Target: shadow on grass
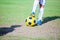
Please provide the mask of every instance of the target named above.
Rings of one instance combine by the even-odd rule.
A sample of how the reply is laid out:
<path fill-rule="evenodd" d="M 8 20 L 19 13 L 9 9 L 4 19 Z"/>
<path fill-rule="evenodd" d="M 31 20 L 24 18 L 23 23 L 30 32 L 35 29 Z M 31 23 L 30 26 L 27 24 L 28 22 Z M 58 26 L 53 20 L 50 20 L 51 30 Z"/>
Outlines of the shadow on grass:
<path fill-rule="evenodd" d="M 6 27 L 0 28 L 0 36 L 2 36 L 10 32 L 14 31 L 15 28 L 20 27 L 22 26 L 20 25 L 13 25 L 10 27 Z"/>
<path fill-rule="evenodd" d="M 60 19 L 60 16 L 53 16 L 51 17 L 47 17 L 43 19 L 43 24 L 56 19 Z"/>

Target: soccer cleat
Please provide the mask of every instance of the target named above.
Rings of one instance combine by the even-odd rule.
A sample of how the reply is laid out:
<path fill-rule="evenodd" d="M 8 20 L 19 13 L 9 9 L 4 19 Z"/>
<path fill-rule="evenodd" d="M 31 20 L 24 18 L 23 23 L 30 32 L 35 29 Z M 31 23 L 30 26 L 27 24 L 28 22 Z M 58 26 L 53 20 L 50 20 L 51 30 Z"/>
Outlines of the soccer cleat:
<path fill-rule="evenodd" d="M 35 17 L 35 12 L 32 12 L 32 17 Z"/>
<path fill-rule="evenodd" d="M 42 20 L 38 20 L 37 23 L 37 25 L 42 25 Z"/>
<path fill-rule="evenodd" d="M 32 14 L 32 17 L 35 17 L 35 14 Z"/>
<path fill-rule="evenodd" d="M 32 12 L 32 14 L 35 14 L 35 12 Z"/>

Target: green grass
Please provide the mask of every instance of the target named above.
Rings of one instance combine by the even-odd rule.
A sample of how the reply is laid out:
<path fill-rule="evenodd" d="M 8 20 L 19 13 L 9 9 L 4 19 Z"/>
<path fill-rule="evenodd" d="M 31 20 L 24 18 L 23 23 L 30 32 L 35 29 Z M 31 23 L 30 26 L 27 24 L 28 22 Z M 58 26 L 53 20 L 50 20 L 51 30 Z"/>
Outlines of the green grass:
<path fill-rule="evenodd" d="M 44 37 L 37 38 L 33 37 L 29 37 L 17 36 L 2 36 L 1 38 L 0 36 L 0 40 L 54 40 L 54 38 L 52 37 L 46 37 L 48 38 Z"/>
<path fill-rule="evenodd" d="M 2 23 L 2 25 L 6 24 L 17 23 L 24 22 L 25 19 L 31 14 L 33 3 L 34 0 L 0 0 L 0 26 Z M 43 18 L 44 17 L 49 17 L 56 16 L 60 16 L 60 0 L 46 0 L 46 4 L 44 14 Z M 18 40 L 29 40 L 27 39 L 32 40 L 47 40 L 45 39 L 50 40 L 55 40 L 51 37 L 47 38 L 49 39 L 45 38 L 30 38 L 22 37 L 18 36 L 17 39 Z M 7 38 L 8 37 L 8 40 L 14 40 L 12 39 L 16 37 L 14 37 L 10 36 L 12 37 L 7 36 L 7 37 L 4 38 Z M 36 18 L 38 15 L 38 9 L 37 7 Z M 4 37 L 3 37 L 4 36 L 0 37 L 1 40 L 3 40 Z"/>
<path fill-rule="evenodd" d="M 0 0 L 0 24 L 10 23 L 23 22 L 31 13 L 32 8 L 33 4 L 33 0 L 29 1 L 31 0 Z M 56 16 L 60 16 L 60 1 L 58 0 L 46 0 L 46 3 L 44 15 L 43 17 Z M 37 7 L 36 18 L 38 15 L 38 9 Z"/>
<path fill-rule="evenodd" d="M 45 12 L 44 17 L 47 16 L 60 16 L 60 4 L 59 6 L 60 1 L 58 0 L 47 0 L 46 7 L 45 8 Z"/>
<path fill-rule="evenodd" d="M 27 0 L 23 1 L 25 0 L 20 1 L 22 0 L 12 0 L 8 1 L 10 0 L 2 1 L 4 0 L 0 1 L 0 24 L 7 23 L 11 23 L 16 22 L 14 23 L 19 22 L 23 22 L 28 15 L 29 17 L 29 15 L 31 12 L 32 8 L 32 4 L 33 0 L 31 1 Z"/>

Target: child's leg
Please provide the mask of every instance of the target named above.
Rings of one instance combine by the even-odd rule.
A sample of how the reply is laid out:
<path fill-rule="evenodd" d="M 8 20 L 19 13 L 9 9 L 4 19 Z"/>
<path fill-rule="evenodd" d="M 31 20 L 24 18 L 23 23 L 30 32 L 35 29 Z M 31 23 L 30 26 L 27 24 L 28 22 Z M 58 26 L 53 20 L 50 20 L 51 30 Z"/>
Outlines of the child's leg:
<path fill-rule="evenodd" d="M 39 2 L 39 0 L 35 0 L 33 5 L 32 14 L 35 14 L 36 8 Z"/>
<path fill-rule="evenodd" d="M 38 22 L 37 22 L 40 26 L 42 23 L 42 19 L 44 11 L 45 1 L 46 0 L 39 0 L 40 10 L 39 11 Z"/>
<path fill-rule="evenodd" d="M 44 5 L 40 4 L 40 8 L 39 13 L 38 20 L 41 20 L 42 22 L 42 19 L 44 11 Z"/>
<path fill-rule="evenodd" d="M 45 6 L 40 4 L 41 7 L 40 8 L 39 16 L 38 17 L 37 24 L 40 25 L 42 24 L 42 19 L 44 11 L 44 7 L 42 6 Z"/>

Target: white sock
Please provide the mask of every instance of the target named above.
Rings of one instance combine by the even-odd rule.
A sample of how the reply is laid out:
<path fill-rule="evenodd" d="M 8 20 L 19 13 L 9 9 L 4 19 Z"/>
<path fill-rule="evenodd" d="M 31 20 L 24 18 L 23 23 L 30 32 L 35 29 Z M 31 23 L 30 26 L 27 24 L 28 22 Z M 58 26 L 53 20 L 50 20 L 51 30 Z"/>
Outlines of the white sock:
<path fill-rule="evenodd" d="M 35 13 L 37 5 L 38 5 L 39 1 L 37 0 L 35 0 L 33 6 L 32 12 L 34 12 Z"/>
<path fill-rule="evenodd" d="M 42 20 L 43 15 L 44 11 L 44 8 L 40 8 L 39 17 L 38 15 L 38 20 Z"/>

